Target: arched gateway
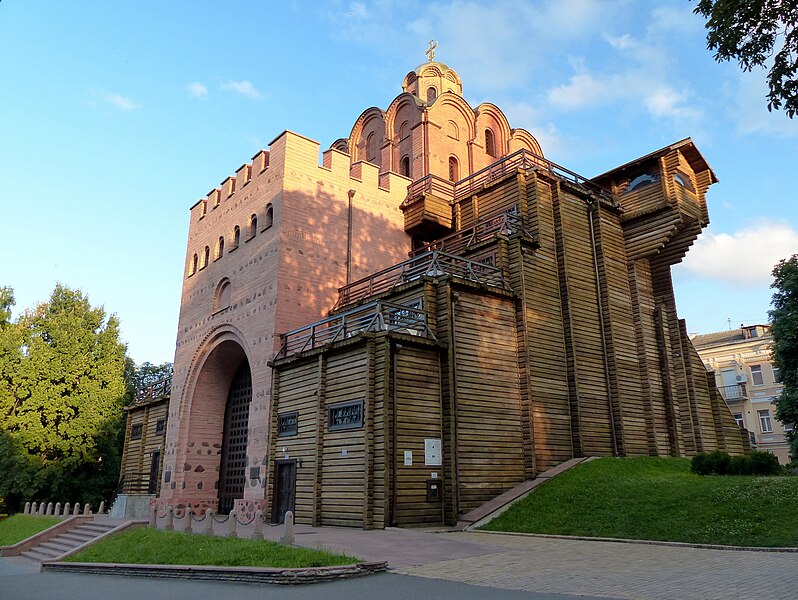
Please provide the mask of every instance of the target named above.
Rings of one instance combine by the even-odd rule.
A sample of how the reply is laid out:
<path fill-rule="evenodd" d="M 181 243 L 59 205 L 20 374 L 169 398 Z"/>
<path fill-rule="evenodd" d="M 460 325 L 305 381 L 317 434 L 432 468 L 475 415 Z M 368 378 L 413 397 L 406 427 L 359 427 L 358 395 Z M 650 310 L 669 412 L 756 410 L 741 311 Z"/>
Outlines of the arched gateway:
<path fill-rule="evenodd" d="M 252 398 L 252 381 L 249 365 L 245 358 L 236 372 L 230 385 L 225 408 L 224 425 L 218 489 L 219 513 L 227 514 L 233 508 L 235 500 L 243 498 L 246 480 L 248 425 L 250 406 Z"/>

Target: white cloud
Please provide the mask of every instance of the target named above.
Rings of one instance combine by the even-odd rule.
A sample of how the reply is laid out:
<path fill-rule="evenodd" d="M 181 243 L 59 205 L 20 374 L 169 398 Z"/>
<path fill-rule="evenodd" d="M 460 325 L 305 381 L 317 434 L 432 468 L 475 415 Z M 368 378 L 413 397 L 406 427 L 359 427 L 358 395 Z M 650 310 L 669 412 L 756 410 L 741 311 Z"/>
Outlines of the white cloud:
<path fill-rule="evenodd" d="M 677 119 L 700 119 L 702 112 L 688 104 L 688 94 L 685 92 L 679 92 L 668 86 L 664 86 L 659 89 L 647 95 L 644 99 L 644 104 L 653 116 Z"/>
<path fill-rule="evenodd" d="M 618 89 L 613 89 L 611 78 L 598 78 L 586 72 L 571 76 L 568 83 L 550 89 L 547 93 L 548 101 L 560 109 L 567 110 L 581 109 L 590 106 L 595 106 L 609 101 L 618 94 Z"/>
<path fill-rule="evenodd" d="M 730 65 L 730 69 L 735 69 L 733 74 L 731 116 L 736 123 L 738 133 L 742 135 L 774 135 L 778 137 L 792 137 L 798 135 L 798 120 L 787 118 L 783 112 L 779 111 L 768 112 L 767 107 L 767 97 L 768 89 L 766 81 L 766 70 L 757 68 L 748 73 L 740 71 L 737 65 Z M 770 65 L 765 68 L 769 69 Z"/>
<path fill-rule="evenodd" d="M 698 277 L 722 282 L 740 288 L 748 288 L 769 285 L 771 281 L 771 271 L 778 261 L 795 253 L 798 248 L 798 232 L 785 223 L 770 221 L 762 221 L 733 233 L 714 233 L 709 229 L 701 235 L 682 263 L 685 270 Z"/>
<path fill-rule="evenodd" d="M 133 110 L 140 107 L 139 105 L 129 98 L 116 93 L 108 93 L 103 96 L 103 98 L 106 102 L 121 110 Z"/>
<path fill-rule="evenodd" d="M 203 97 L 207 95 L 208 91 L 207 87 L 199 82 L 194 82 L 187 85 L 186 89 L 190 96 L 195 97 Z"/>
<path fill-rule="evenodd" d="M 231 81 L 221 84 L 220 89 L 228 91 L 232 91 L 252 99 L 260 99 L 264 95 L 248 80 L 241 81 Z"/>

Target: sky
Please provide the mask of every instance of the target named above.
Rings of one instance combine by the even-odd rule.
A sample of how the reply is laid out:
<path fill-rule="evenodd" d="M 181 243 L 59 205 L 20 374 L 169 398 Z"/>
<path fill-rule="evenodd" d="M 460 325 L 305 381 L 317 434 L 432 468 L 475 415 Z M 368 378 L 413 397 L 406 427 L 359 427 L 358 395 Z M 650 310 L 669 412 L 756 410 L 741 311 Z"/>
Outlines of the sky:
<path fill-rule="evenodd" d="M 673 269 L 678 311 L 694 334 L 768 321 L 772 265 L 798 251 L 798 215 L 793 177 L 798 169 L 798 121 L 767 111 L 765 71 L 742 72 L 735 63 L 717 64 L 706 47 L 704 24 L 690 0 L 414 1 L 239 2 L 235 1 L 46 2 L 37 0 L 0 0 L 0 285 L 15 289 L 15 315 L 47 299 L 57 282 L 84 291 L 92 303 L 118 315 L 130 355 L 138 363 L 172 361 L 174 354 L 190 207 L 287 128 L 328 146 L 337 138 L 348 136 L 357 117 L 369 106 L 386 107 L 400 91 L 405 74 L 426 60 L 424 52 L 431 38 L 439 42 L 435 57 L 460 73 L 465 98 L 474 106 L 488 100 L 503 109 L 513 127 L 525 128 L 538 138 L 546 157 L 589 178 L 690 135 L 721 181 L 708 191 L 710 223 L 681 264 Z"/>

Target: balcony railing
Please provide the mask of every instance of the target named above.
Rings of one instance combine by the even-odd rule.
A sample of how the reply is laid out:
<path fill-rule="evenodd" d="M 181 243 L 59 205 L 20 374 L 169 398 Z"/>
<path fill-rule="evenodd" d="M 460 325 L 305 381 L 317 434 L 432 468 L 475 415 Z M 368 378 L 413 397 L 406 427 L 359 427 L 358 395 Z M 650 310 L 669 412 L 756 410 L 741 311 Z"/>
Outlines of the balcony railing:
<path fill-rule="evenodd" d="M 409 204 L 426 193 L 438 196 L 454 202 L 477 192 L 491 183 L 503 178 L 519 169 L 536 169 L 548 172 L 589 192 L 597 194 L 606 200 L 614 203 L 611 193 L 607 190 L 586 178 L 526 149 L 521 149 L 455 183 L 434 175 L 428 175 L 408 185 L 408 195 L 404 205 Z"/>
<path fill-rule="evenodd" d="M 498 232 L 508 235 L 517 231 L 522 231 L 531 237 L 530 233 L 525 229 L 523 219 L 513 212 L 508 212 L 503 214 L 491 216 L 479 221 L 476 225 L 456 232 L 450 235 L 421 246 L 410 253 L 412 258 L 434 250 L 444 251 L 450 254 L 459 254 L 469 247 L 489 239 Z"/>
<path fill-rule="evenodd" d="M 281 347 L 278 358 L 320 347 L 333 342 L 349 338 L 363 332 L 397 331 L 434 339 L 435 337 L 427 325 L 427 316 L 425 311 L 409 306 L 381 301 L 376 301 L 281 335 Z"/>
<path fill-rule="evenodd" d="M 157 479 L 149 472 L 129 472 L 123 474 L 117 488 L 117 494 L 155 494 L 157 487 Z"/>
<path fill-rule="evenodd" d="M 135 399 L 136 402 L 139 402 L 171 395 L 172 379 L 171 375 L 168 377 L 160 380 L 152 384 L 137 391 Z"/>
<path fill-rule="evenodd" d="M 731 385 L 719 387 L 719 390 L 724 399 L 728 402 L 732 402 L 741 401 L 747 399 L 747 391 L 745 382 Z"/>
<path fill-rule="evenodd" d="M 497 267 L 473 261 L 441 251 L 436 250 L 421 255 L 378 272 L 368 277 L 352 283 L 339 289 L 339 296 L 335 308 L 341 307 L 372 295 L 389 291 L 402 284 L 419 279 L 425 275 L 436 276 L 448 274 L 463 279 L 490 286 L 507 288 L 502 272 Z"/>

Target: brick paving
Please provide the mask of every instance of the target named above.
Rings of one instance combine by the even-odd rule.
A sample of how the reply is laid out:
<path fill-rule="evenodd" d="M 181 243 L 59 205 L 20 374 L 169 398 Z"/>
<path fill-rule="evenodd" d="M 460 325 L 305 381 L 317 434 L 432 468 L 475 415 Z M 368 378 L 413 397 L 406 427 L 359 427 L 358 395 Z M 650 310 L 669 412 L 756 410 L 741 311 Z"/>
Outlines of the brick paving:
<path fill-rule="evenodd" d="M 798 598 L 798 554 L 788 553 L 722 550 L 623 543 L 560 539 L 464 532 L 444 535 L 468 542 L 501 546 L 504 550 L 474 556 L 399 568 L 397 573 L 514 590 L 640 600 L 701 600 L 733 598 L 737 599 L 782 600 Z"/>

